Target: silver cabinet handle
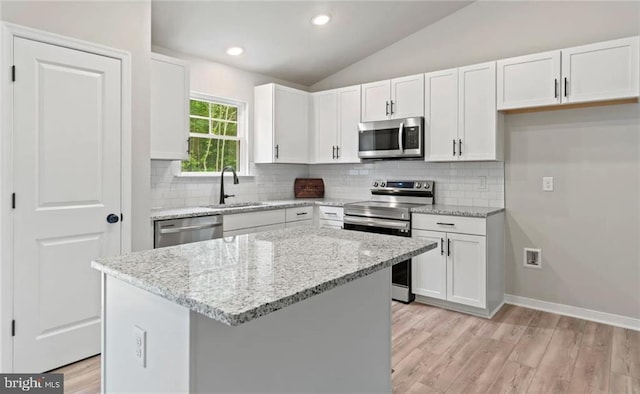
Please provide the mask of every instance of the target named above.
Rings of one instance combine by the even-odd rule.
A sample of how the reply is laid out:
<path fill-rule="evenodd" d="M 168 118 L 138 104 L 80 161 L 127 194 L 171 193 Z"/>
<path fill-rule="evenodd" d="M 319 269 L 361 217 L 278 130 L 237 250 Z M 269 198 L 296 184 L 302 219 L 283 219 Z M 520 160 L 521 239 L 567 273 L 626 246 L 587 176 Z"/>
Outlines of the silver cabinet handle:
<path fill-rule="evenodd" d="M 275 158 L 278 159 L 279 157 L 279 145 L 276 145 L 275 148 Z"/>
<path fill-rule="evenodd" d="M 339 148 L 340 150 L 339 146 L 336 146 L 336 157 L 334 158 L 339 159 L 340 155 Z"/>
<path fill-rule="evenodd" d="M 457 155 L 456 154 L 456 143 L 455 139 L 451 140 L 453 141 L 453 156 Z"/>
<path fill-rule="evenodd" d="M 564 81 L 564 97 L 568 97 L 568 80 L 565 76 Z"/>
<path fill-rule="evenodd" d="M 309 214 L 306 212 L 299 212 L 301 213 L 296 213 L 297 216 L 303 216 Z"/>
<path fill-rule="evenodd" d="M 389 103 L 390 102 L 386 101 L 386 114 L 388 117 L 389 113 Z"/>
<path fill-rule="evenodd" d="M 399 149 L 402 153 L 404 151 L 403 146 L 403 140 L 404 126 L 404 122 L 400 123 L 398 138 Z"/>
<path fill-rule="evenodd" d="M 162 229 L 160 230 L 160 234 L 171 234 L 180 232 L 185 231 L 192 231 L 210 228 L 211 228 L 223 225 L 220 223 L 212 223 L 208 224 L 192 226 L 188 226 L 175 228 Z"/>
<path fill-rule="evenodd" d="M 461 156 L 462 154 L 462 141 L 463 140 L 459 139 L 459 150 L 458 155 Z"/>
<path fill-rule="evenodd" d="M 390 112 L 393 116 L 394 112 L 394 102 L 392 99 L 390 102 Z"/>
<path fill-rule="evenodd" d="M 325 212 L 325 215 L 337 216 L 337 213 L 333 212 Z"/>
<path fill-rule="evenodd" d="M 453 223 L 448 223 L 438 222 L 435 224 L 439 225 L 454 226 L 456 225 Z"/>
<path fill-rule="evenodd" d="M 556 79 L 558 78 L 554 79 L 554 98 L 558 98 L 558 79 Z"/>
<path fill-rule="evenodd" d="M 332 159 L 336 159 L 336 147 L 334 146 L 332 146 Z"/>
<path fill-rule="evenodd" d="M 445 239 L 441 238 L 441 244 L 440 242 L 441 250 L 441 255 L 444 255 L 444 240 Z"/>

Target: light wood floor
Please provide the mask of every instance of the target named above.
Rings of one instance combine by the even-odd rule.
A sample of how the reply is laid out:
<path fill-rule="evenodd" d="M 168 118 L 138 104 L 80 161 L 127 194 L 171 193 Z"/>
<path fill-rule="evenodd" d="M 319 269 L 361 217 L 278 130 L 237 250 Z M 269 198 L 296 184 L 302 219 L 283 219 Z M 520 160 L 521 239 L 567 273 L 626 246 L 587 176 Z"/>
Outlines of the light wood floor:
<path fill-rule="evenodd" d="M 393 347 L 393 394 L 470 393 L 529 393 L 536 394 L 559 393 L 625 393 L 640 394 L 640 332 L 610 326 L 578 319 L 507 305 L 490 320 L 479 318 L 416 303 L 406 305 L 394 302 L 392 339 Z M 100 382 L 100 358 L 94 357 L 54 371 L 65 373 L 65 393 L 98 393 Z"/>

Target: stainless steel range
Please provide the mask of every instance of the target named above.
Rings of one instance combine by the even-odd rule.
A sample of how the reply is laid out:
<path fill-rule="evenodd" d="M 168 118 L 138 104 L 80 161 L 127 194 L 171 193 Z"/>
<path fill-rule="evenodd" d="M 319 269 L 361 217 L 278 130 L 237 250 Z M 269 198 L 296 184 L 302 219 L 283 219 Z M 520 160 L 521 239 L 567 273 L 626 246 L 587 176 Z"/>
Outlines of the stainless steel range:
<path fill-rule="evenodd" d="M 411 208 L 422 205 L 429 205 L 434 203 L 434 181 L 399 181 L 375 180 L 372 184 L 371 192 L 372 196 L 370 201 L 350 203 L 344 205 L 344 229 L 393 235 L 411 237 Z M 392 299 L 407 303 L 416 299 L 411 289 L 411 259 L 395 264 L 392 268 Z"/>

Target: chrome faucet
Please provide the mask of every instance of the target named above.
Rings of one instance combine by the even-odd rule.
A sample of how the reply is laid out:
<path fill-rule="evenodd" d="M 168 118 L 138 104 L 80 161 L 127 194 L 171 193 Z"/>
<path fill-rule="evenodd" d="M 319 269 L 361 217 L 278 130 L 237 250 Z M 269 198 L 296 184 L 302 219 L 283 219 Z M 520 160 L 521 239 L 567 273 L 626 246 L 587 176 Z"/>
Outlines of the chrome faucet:
<path fill-rule="evenodd" d="M 225 204 L 225 199 L 228 197 L 235 197 L 235 195 L 229 195 L 225 194 L 224 189 L 224 174 L 226 170 L 228 170 L 232 171 L 233 175 L 233 183 L 235 184 L 239 184 L 239 180 L 237 176 L 236 172 L 234 168 L 230 166 L 227 166 L 222 169 L 221 173 L 220 188 L 220 195 L 219 204 Z"/>

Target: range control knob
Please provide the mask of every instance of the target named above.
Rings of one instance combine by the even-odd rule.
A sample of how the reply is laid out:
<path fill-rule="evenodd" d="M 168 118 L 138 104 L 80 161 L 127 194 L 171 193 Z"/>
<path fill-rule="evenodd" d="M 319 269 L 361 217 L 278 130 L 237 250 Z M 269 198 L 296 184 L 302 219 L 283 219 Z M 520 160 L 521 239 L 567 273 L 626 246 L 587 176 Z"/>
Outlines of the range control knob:
<path fill-rule="evenodd" d="M 377 181 L 374 181 L 373 185 L 374 187 L 378 187 L 378 185 L 379 185 Z"/>
<path fill-rule="evenodd" d="M 429 183 L 425 183 L 424 185 L 425 189 L 429 189 L 430 188 L 430 184 Z"/>
<path fill-rule="evenodd" d="M 419 189 L 422 187 L 422 184 L 418 182 L 415 184 L 415 186 L 418 190 Z"/>
<path fill-rule="evenodd" d="M 386 184 L 384 181 L 380 183 L 381 188 L 382 187 L 385 187 L 386 185 Z"/>

